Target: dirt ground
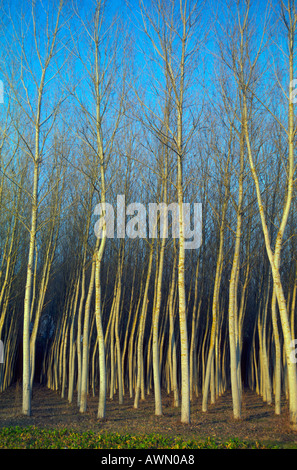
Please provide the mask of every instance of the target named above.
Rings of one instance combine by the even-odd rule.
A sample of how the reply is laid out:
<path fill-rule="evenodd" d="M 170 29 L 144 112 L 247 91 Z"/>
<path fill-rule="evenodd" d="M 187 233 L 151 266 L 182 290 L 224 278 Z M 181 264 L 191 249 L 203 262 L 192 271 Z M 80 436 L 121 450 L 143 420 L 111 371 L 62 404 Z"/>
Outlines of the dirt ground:
<path fill-rule="evenodd" d="M 281 445 L 286 448 L 297 447 L 297 433 L 292 432 L 289 427 L 287 402 L 283 401 L 282 416 L 275 416 L 273 407 L 263 402 L 262 398 L 249 390 L 245 390 L 243 396 L 243 405 L 242 420 L 236 422 L 232 415 L 232 400 L 230 392 L 219 398 L 215 404 L 209 406 L 209 410 L 206 414 L 201 411 L 201 396 L 194 399 L 191 405 L 191 425 L 184 425 L 180 423 L 180 409 L 172 407 L 172 397 L 164 395 L 163 400 L 163 417 L 154 416 L 154 402 L 152 394 L 146 400 L 141 402 L 138 409 L 133 409 L 133 400 L 126 394 L 124 398 L 124 404 L 120 406 L 116 398 L 112 401 L 107 399 L 106 419 L 100 422 L 96 417 L 98 402 L 98 396 L 88 398 L 88 408 L 85 414 L 79 413 L 75 396 L 73 404 L 69 404 L 66 398 L 61 398 L 60 394 L 40 385 L 34 386 L 32 404 L 32 417 L 26 417 L 21 414 L 21 386 L 14 385 L 0 394 L 0 427 L 13 426 L 24 426 L 31 425 L 48 428 L 66 428 L 79 431 L 91 430 L 102 433 L 111 432 L 138 434 L 158 433 L 173 436 L 179 436 L 185 439 L 205 440 L 210 437 L 219 442 L 232 438 L 237 438 L 241 440 Z"/>

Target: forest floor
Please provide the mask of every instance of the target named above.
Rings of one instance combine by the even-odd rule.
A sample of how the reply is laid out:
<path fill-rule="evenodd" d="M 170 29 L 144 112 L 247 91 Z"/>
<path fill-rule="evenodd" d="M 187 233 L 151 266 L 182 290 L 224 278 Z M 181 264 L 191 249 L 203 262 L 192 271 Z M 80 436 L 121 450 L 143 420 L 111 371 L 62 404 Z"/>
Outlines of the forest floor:
<path fill-rule="evenodd" d="M 72 404 L 68 404 L 67 397 L 62 399 L 59 392 L 55 392 L 43 386 L 35 385 L 33 390 L 32 409 L 32 415 L 28 417 L 21 415 L 21 388 L 19 384 L 15 384 L 0 394 L 0 428 L 11 426 L 35 426 L 39 428 L 56 429 L 66 428 L 70 430 L 82 432 L 88 430 L 103 434 L 116 432 L 123 434 L 139 435 L 155 433 L 169 436 L 180 437 L 185 440 L 205 441 L 208 437 L 219 443 L 236 438 L 243 441 L 256 442 L 263 444 L 278 445 L 284 448 L 297 448 L 297 433 L 292 432 L 289 427 L 288 406 L 284 399 L 281 416 L 275 416 L 274 411 L 274 406 L 265 404 L 260 396 L 249 390 L 244 390 L 243 399 L 242 419 L 238 421 L 233 420 L 231 392 L 227 392 L 217 400 L 215 404 L 210 404 L 207 414 L 201 411 L 201 396 L 194 399 L 191 405 L 191 425 L 185 425 L 180 423 L 180 409 L 172 407 L 172 397 L 163 394 L 163 416 L 159 417 L 154 415 L 154 402 L 153 395 L 148 395 L 145 401 L 141 401 L 138 409 L 133 409 L 133 400 L 128 395 L 124 395 L 124 405 L 119 405 L 116 397 L 112 400 L 107 400 L 106 419 L 102 421 L 97 419 L 98 396 L 94 397 L 89 396 L 87 412 L 83 414 L 79 413 L 75 400 Z"/>

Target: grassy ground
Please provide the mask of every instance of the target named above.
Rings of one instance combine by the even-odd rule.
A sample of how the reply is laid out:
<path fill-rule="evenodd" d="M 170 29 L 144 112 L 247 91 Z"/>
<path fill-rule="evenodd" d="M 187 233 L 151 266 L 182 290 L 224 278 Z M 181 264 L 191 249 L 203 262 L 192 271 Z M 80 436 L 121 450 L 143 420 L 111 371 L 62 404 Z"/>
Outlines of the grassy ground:
<path fill-rule="evenodd" d="M 187 425 L 180 423 L 180 408 L 174 408 L 172 398 L 164 393 L 162 398 L 163 404 L 163 416 L 154 416 L 154 398 L 152 394 L 147 396 L 137 410 L 133 406 L 133 399 L 125 394 L 124 403 L 120 406 L 116 397 L 112 400 L 107 400 L 106 419 L 97 420 L 98 395 L 88 397 L 87 411 L 83 414 L 79 412 L 75 396 L 72 403 L 68 403 L 67 397 L 62 398 L 59 392 L 55 392 L 42 386 L 35 386 L 32 401 L 32 417 L 24 416 L 21 412 L 22 397 L 20 388 L 15 384 L 0 395 L 0 449 L 8 448 L 12 449 L 21 448 L 44 449 L 68 448 L 137 449 L 165 449 L 176 448 L 182 449 L 209 448 L 213 449 L 272 448 L 297 449 L 297 434 L 290 429 L 287 403 L 284 396 L 282 403 L 282 412 L 280 416 L 275 415 L 274 406 L 263 402 L 262 398 L 248 390 L 244 391 L 243 399 L 242 420 L 233 420 L 231 391 L 218 398 L 215 404 L 210 404 L 207 413 L 201 411 L 201 396 L 195 397 L 191 404 L 191 423 Z"/>
<path fill-rule="evenodd" d="M 185 440 L 158 434 L 135 435 L 115 433 L 103 434 L 96 433 L 92 431 L 83 432 L 79 432 L 66 429 L 40 429 L 34 426 L 24 427 L 17 426 L 4 428 L 0 429 L 0 449 L 254 449 L 279 448 L 279 446 L 272 446 L 264 445 L 258 442 L 245 442 L 235 438 L 222 443 L 218 443 L 213 439 L 208 439 L 203 442 L 199 442 L 194 440 Z"/>

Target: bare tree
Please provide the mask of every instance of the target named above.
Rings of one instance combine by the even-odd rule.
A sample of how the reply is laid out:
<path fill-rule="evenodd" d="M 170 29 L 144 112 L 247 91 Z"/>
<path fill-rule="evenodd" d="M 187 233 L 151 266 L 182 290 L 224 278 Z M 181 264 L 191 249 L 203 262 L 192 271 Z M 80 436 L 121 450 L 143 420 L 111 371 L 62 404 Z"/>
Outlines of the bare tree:
<path fill-rule="evenodd" d="M 31 159 L 33 168 L 32 187 L 30 197 L 31 201 L 31 221 L 28 228 L 30 238 L 24 304 L 23 333 L 23 414 L 30 415 L 31 411 L 31 392 L 30 375 L 31 371 L 30 356 L 30 324 L 32 312 L 32 295 L 34 272 L 34 266 L 36 262 L 36 239 L 39 228 L 38 220 L 40 169 L 43 161 L 48 136 L 52 128 L 59 106 L 59 99 L 52 105 L 50 110 L 45 108 L 45 94 L 49 83 L 56 75 L 58 69 L 52 68 L 54 58 L 57 52 L 58 38 L 61 24 L 62 0 L 54 10 L 50 9 L 44 10 L 33 1 L 25 5 L 30 5 L 29 15 L 22 4 L 18 20 L 9 7 L 5 14 L 11 25 L 11 36 L 7 36 L 7 51 L 11 53 L 11 57 L 18 61 L 19 71 L 20 89 L 14 84 L 14 76 L 7 67 L 5 74 L 6 81 L 9 93 L 16 104 L 22 111 L 28 123 L 30 131 L 23 133 L 21 129 L 16 129 L 19 134 L 22 147 Z M 39 35 L 40 26 L 44 19 L 47 25 L 42 42 Z M 33 66 L 32 53 L 37 61 Z M 32 96 L 32 87 L 34 86 L 35 100 Z"/>

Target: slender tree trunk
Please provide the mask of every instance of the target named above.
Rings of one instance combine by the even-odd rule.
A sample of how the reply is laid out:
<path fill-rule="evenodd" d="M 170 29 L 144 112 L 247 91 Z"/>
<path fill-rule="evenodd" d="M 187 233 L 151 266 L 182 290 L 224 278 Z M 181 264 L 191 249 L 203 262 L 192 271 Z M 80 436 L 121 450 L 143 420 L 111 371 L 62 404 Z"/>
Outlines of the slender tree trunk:
<path fill-rule="evenodd" d="M 143 349 L 144 329 L 148 306 L 148 292 L 150 281 L 152 268 L 153 254 L 153 244 L 150 248 L 148 268 L 147 273 L 144 293 L 142 303 L 142 308 L 139 321 L 138 333 L 137 352 L 137 378 L 135 394 L 134 401 L 134 408 L 138 408 L 141 388 L 141 384 L 143 373 Z"/>
<path fill-rule="evenodd" d="M 277 321 L 277 316 L 276 307 L 277 309 L 276 300 L 276 296 L 274 288 L 273 289 L 272 300 L 271 304 L 272 320 L 274 341 L 275 351 L 275 365 L 274 369 L 275 391 L 275 414 L 280 415 L 281 413 L 281 351 L 280 340 Z"/>
<path fill-rule="evenodd" d="M 39 130 L 37 127 L 36 132 L 36 159 L 34 163 L 33 190 L 32 199 L 32 211 L 30 235 L 29 253 L 28 258 L 27 273 L 25 293 L 24 306 L 23 333 L 23 405 L 22 410 L 24 415 L 31 416 L 31 385 L 30 346 L 31 297 L 32 291 L 33 269 L 36 238 L 37 215 L 38 197 L 39 162 Z"/>
<path fill-rule="evenodd" d="M 119 396 L 119 404 L 123 404 L 123 389 L 122 366 L 122 360 L 120 338 L 119 325 L 120 315 L 121 293 L 122 287 L 121 282 L 122 284 L 122 269 L 124 256 L 124 251 L 119 257 L 119 264 L 118 275 L 116 295 L 115 318 L 115 338 L 116 342 L 117 364 L 118 390 Z"/>
<path fill-rule="evenodd" d="M 89 285 L 88 294 L 86 299 L 84 319 L 83 332 L 82 364 L 81 380 L 80 391 L 80 407 L 79 411 L 82 413 L 86 412 L 87 404 L 88 376 L 89 368 L 89 358 L 88 354 L 89 338 L 89 325 L 90 315 L 91 301 L 94 288 L 95 270 L 95 260 L 93 256 Z M 96 246 L 99 244 L 97 242 Z"/>
<path fill-rule="evenodd" d="M 241 419 L 241 386 L 239 382 L 241 379 L 241 373 L 238 374 L 238 368 L 240 372 L 240 352 L 239 337 L 236 332 L 239 328 L 238 321 L 237 302 L 240 261 L 240 245 L 241 237 L 242 215 L 243 193 L 243 180 L 244 158 L 244 134 L 242 133 L 240 137 L 240 168 L 238 194 L 237 217 L 237 223 L 234 254 L 229 286 L 229 332 L 230 354 L 230 361 L 231 383 L 233 403 L 233 413 L 235 419 Z"/>
<path fill-rule="evenodd" d="M 190 422 L 190 391 L 189 368 L 189 359 L 188 336 L 187 326 L 186 307 L 185 282 L 185 255 L 184 238 L 183 205 L 182 174 L 182 168 L 181 157 L 179 154 L 178 159 L 178 177 L 177 188 L 178 194 L 179 216 L 179 250 L 178 273 L 178 284 L 179 306 L 180 341 L 181 355 L 181 422 L 189 424 Z"/>
<path fill-rule="evenodd" d="M 95 276 L 95 291 L 96 295 L 95 306 L 95 314 L 97 330 L 98 339 L 99 355 L 99 378 L 100 376 L 99 391 L 98 418 L 101 419 L 105 418 L 106 408 L 106 365 L 105 350 L 104 335 L 102 321 L 101 289 L 101 281 L 100 277 L 101 271 L 101 265 L 106 239 L 105 235 L 101 241 L 99 249 L 96 255 Z"/>

